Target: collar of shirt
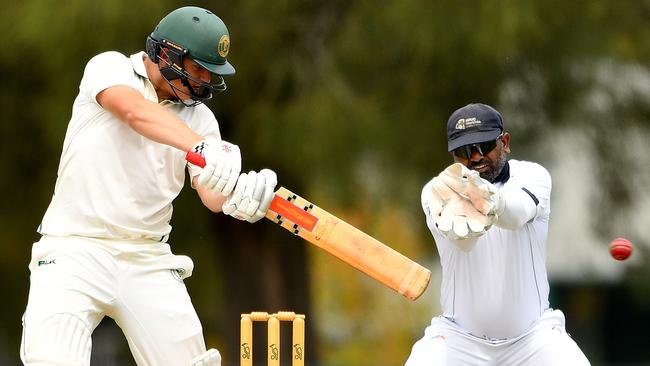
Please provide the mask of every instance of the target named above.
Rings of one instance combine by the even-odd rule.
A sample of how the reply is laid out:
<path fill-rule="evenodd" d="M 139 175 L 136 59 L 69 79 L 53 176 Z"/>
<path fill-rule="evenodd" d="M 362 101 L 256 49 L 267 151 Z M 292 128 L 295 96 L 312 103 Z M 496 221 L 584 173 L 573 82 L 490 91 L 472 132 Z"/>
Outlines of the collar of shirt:
<path fill-rule="evenodd" d="M 504 183 L 504 184 L 510 179 L 509 164 L 507 160 L 503 168 L 499 174 L 492 182 L 493 184 L 500 183 Z"/>
<path fill-rule="evenodd" d="M 139 52 L 137 53 L 130 56 L 130 57 L 134 71 L 139 75 L 147 79 L 148 79 L 148 76 L 146 72 L 146 68 L 145 67 L 143 58 L 145 53 L 143 52 Z"/>
<path fill-rule="evenodd" d="M 171 104 L 181 104 L 180 101 L 166 100 L 160 101 L 157 96 L 155 89 L 148 76 L 144 62 L 145 52 L 142 51 L 137 53 L 130 56 L 131 63 L 134 71 L 146 80 L 147 87 L 152 94 L 152 98 L 155 96 L 154 102 L 155 101 L 162 105 Z"/>

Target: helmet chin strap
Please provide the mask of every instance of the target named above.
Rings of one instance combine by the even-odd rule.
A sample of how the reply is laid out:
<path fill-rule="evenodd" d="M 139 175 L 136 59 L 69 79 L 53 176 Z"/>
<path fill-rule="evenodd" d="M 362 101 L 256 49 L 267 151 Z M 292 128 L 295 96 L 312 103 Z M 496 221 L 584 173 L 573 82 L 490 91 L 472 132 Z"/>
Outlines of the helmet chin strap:
<path fill-rule="evenodd" d="M 164 80 L 168 83 L 172 90 L 176 100 L 186 106 L 191 107 L 195 106 L 209 99 L 209 98 L 202 99 L 198 100 L 193 97 L 193 89 L 190 84 L 186 77 L 180 76 L 173 79 L 168 78 L 163 75 Z M 173 84 L 171 80 L 180 79 L 183 84 L 190 92 L 190 99 L 183 99 L 178 93 L 187 95 L 189 93 L 181 89 Z"/>
<path fill-rule="evenodd" d="M 187 88 L 190 94 L 192 100 L 200 102 L 206 101 L 212 98 L 212 87 L 204 85 L 206 83 L 199 84 L 198 92 L 193 88 L 187 77 L 181 77 L 181 81 L 183 85 Z"/>
<path fill-rule="evenodd" d="M 188 107 L 193 107 L 204 102 L 212 98 L 212 93 L 209 93 L 207 97 L 200 98 L 197 94 L 187 78 L 182 76 L 180 79 L 183 85 L 186 87 L 187 91 L 183 91 L 170 83 L 175 94 L 178 100 L 184 105 Z M 178 91 L 186 95 L 188 94 L 188 90 L 190 99 L 184 99 L 179 96 Z"/>
<path fill-rule="evenodd" d="M 212 98 L 213 92 L 213 87 L 210 85 L 197 80 L 193 80 L 200 84 L 198 91 L 193 88 L 190 82 L 186 72 L 182 69 L 179 70 L 176 64 L 171 63 L 167 60 L 161 59 L 158 65 L 162 76 L 170 86 L 177 100 L 186 106 L 190 107 L 195 106 Z M 172 83 L 172 80 L 180 79 L 182 84 L 186 87 L 187 90 L 183 90 Z M 225 83 L 220 75 L 220 82 L 217 87 L 223 85 L 223 89 L 219 88 L 219 91 L 225 90 Z M 178 94 L 189 94 L 190 99 L 184 99 Z M 163 62 L 168 65 L 164 67 L 162 65 Z"/>
<path fill-rule="evenodd" d="M 194 106 L 198 104 L 202 103 L 212 98 L 215 90 L 218 92 L 222 92 L 226 90 L 226 84 L 222 76 L 216 75 L 219 79 L 219 83 L 214 86 L 200 81 L 196 81 L 199 83 L 198 90 L 195 89 L 191 84 L 188 77 L 184 76 L 180 76 L 181 83 L 186 87 L 189 92 L 190 97 L 193 102 L 189 104 L 183 100 L 179 98 L 184 105 L 189 106 Z M 175 94 L 178 98 L 177 89 L 172 85 Z M 182 92 L 186 94 L 188 93 Z"/>

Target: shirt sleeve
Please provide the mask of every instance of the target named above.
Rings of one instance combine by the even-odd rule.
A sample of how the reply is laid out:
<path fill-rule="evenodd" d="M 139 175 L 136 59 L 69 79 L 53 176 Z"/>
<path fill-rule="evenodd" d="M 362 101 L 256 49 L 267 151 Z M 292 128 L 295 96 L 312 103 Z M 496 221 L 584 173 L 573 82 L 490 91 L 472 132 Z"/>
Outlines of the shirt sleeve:
<path fill-rule="evenodd" d="M 550 196 L 552 185 L 551 177 L 549 173 L 545 168 L 538 164 L 532 163 L 528 163 L 524 173 L 514 179 L 507 182 L 499 192 L 502 196 L 505 204 L 504 210 L 496 223 L 497 226 L 507 229 L 518 229 L 527 223 L 537 219 L 549 220 L 550 212 Z"/>
<path fill-rule="evenodd" d="M 98 55 L 92 58 L 86 65 L 80 85 L 80 93 L 86 96 L 88 99 L 96 102 L 96 96 L 102 91 L 112 86 L 121 85 L 126 85 L 138 89 L 134 82 L 135 80 L 133 67 L 129 58 L 119 52 L 109 51 Z"/>

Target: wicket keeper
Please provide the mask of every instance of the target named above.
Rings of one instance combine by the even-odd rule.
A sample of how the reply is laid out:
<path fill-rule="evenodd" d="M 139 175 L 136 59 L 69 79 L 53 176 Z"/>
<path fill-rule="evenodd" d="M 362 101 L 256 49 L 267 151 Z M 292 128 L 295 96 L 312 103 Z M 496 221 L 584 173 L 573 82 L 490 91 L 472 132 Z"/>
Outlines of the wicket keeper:
<path fill-rule="evenodd" d="M 447 123 L 448 150 L 455 162 L 427 183 L 422 190 L 421 201 L 427 224 L 435 240 L 442 267 L 442 282 L 440 298 L 443 314 L 432 319 L 423 336 L 413 347 L 405 366 L 515 365 L 538 366 L 589 366 L 589 362 L 565 329 L 565 317 L 561 310 L 551 308 L 549 302 L 549 286 L 545 264 L 547 235 L 550 213 L 551 176 L 544 167 L 536 163 L 505 158 L 510 151 L 511 135 L 505 131 L 501 113 L 488 105 L 477 103 L 467 105 L 453 112 Z"/>

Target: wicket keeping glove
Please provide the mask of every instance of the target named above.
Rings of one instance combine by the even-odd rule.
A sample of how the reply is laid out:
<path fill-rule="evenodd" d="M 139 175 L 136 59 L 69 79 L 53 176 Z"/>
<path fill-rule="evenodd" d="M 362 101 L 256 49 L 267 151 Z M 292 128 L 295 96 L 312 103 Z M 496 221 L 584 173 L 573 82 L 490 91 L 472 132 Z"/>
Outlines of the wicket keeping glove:
<path fill-rule="evenodd" d="M 434 177 L 424 188 L 422 194 L 422 205 L 426 214 L 433 222 L 438 229 L 445 237 L 455 240 L 481 236 L 494 224 L 493 218 L 478 211 L 469 200 L 463 197 L 454 191 L 445 184 L 440 177 Z"/>
<path fill-rule="evenodd" d="M 251 171 L 240 175 L 234 191 L 222 206 L 223 212 L 238 219 L 253 223 L 259 220 L 265 216 L 274 195 L 274 190 L 277 183 L 277 178 L 276 173 L 268 169 L 263 169 L 259 172 Z"/>
<path fill-rule="evenodd" d="M 503 203 L 502 199 L 494 185 L 481 177 L 477 171 L 471 170 L 460 163 L 455 163 L 445 169 L 439 176 L 443 183 L 455 192 L 469 200 L 474 207 L 480 212 L 485 215 L 494 215 L 499 212 Z"/>
<path fill-rule="evenodd" d="M 483 235 L 493 225 L 493 220 L 488 216 L 481 213 L 466 199 L 458 195 L 448 201 L 441 212 L 439 217 L 435 222 L 439 230 L 447 237 L 451 239 L 464 239 L 472 237 L 477 237 Z"/>
<path fill-rule="evenodd" d="M 240 150 L 238 146 L 223 140 L 207 139 L 200 142 L 191 149 L 205 158 L 205 164 L 198 178 L 198 184 L 206 188 L 220 193 L 225 196 L 229 196 L 235 186 L 241 170 L 242 160 Z"/>

